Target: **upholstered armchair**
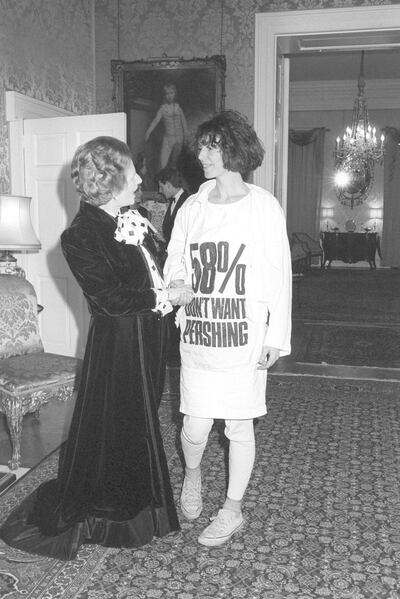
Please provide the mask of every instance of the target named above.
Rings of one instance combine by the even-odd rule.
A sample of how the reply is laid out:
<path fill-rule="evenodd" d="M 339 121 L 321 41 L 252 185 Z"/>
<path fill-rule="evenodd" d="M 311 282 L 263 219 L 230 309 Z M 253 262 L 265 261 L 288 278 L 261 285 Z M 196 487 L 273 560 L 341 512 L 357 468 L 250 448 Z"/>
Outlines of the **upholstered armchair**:
<path fill-rule="evenodd" d="M 45 352 L 40 336 L 38 322 L 38 307 L 36 294 L 32 285 L 23 278 L 15 275 L 0 275 L 0 412 L 5 413 L 11 439 L 12 455 L 8 465 L 13 470 L 19 468 L 21 457 L 20 451 L 22 419 L 25 414 L 32 412 L 38 412 L 41 406 L 53 397 L 62 400 L 68 400 L 74 391 L 81 362 L 76 358 Z"/>
<path fill-rule="evenodd" d="M 292 244 L 296 243 L 300 245 L 308 256 L 308 260 L 307 269 L 311 268 L 312 260 L 314 258 L 318 258 L 322 268 L 322 258 L 323 252 L 321 244 L 319 241 L 317 241 L 305 233 L 299 232 L 292 232 Z"/>

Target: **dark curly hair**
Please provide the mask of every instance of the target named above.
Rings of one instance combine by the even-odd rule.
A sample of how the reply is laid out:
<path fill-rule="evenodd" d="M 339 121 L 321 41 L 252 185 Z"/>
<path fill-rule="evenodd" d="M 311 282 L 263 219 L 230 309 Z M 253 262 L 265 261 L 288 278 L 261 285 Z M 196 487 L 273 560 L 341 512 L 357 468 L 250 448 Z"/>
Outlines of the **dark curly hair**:
<path fill-rule="evenodd" d="M 233 110 L 226 110 L 217 114 L 211 119 L 199 125 L 196 133 L 195 140 L 198 149 L 205 145 L 208 145 L 220 148 L 222 155 L 224 167 L 228 170 L 236 172 L 240 172 L 243 176 L 248 176 L 249 173 L 261 165 L 264 157 L 265 151 L 262 144 L 253 128 L 248 122 L 246 118 L 238 112 Z"/>
<path fill-rule="evenodd" d="M 93 205 L 100 206 L 111 200 L 114 194 L 119 192 L 126 186 L 126 179 L 125 170 L 132 160 L 130 149 L 125 143 L 115 138 L 106 136 L 99 136 L 78 147 L 74 155 L 71 166 L 71 176 L 77 191 L 81 199 Z"/>
<path fill-rule="evenodd" d="M 183 180 L 180 172 L 176 168 L 170 167 L 165 167 L 159 171 L 156 175 L 156 181 L 164 184 L 168 182 L 174 187 L 177 188 L 181 187 L 183 184 Z"/>

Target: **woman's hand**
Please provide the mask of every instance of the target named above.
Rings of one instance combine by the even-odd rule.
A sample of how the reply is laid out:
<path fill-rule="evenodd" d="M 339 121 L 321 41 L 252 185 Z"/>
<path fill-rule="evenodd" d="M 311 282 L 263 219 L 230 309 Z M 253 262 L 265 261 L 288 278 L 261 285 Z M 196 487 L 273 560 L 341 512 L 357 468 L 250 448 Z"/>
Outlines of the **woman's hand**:
<path fill-rule="evenodd" d="M 169 287 L 169 288 L 173 288 L 182 287 L 184 284 L 184 280 L 182 279 L 178 279 L 170 282 Z"/>
<path fill-rule="evenodd" d="M 265 370 L 271 367 L 278 359 L 280 355 L 280 349 L 274 348 L 267 346 L 263 346 L 262 350 L 258 364 L 257 369 Z"/>
<path fill-rule="evenodd" d="M 168 298 L 173 306 L 178 305 L 185 305 L 189 303 L 192 299 L 194 294 L 192 288 L 188 285 L 184 285 L 182 280 L 182 284 L 179 286 L 170 286 L 168 289 Z"/>

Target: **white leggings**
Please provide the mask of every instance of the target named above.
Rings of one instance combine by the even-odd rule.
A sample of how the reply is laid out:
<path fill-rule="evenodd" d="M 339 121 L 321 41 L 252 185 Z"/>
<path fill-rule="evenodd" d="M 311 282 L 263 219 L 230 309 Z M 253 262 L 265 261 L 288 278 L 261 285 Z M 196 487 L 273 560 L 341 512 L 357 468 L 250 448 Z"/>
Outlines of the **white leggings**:
<path fill-rule="evenodd" d="M 225 435 L 230 440 L 229 449 L 229 479 L 227 496 L 231 499 L 240 501 L 243 497 L 250 478 L 255 458 L 255 446 L 254 427 L 252 418 L 244 420 L 225 420 Z M 199 467 L 207 442 L 209 433 L 213 424 L 213 419 L 201 418 L 185 415 L 183 421 L 183 427 L 181 433 L 181 441 L 186 465 L 189 469 Z"/>

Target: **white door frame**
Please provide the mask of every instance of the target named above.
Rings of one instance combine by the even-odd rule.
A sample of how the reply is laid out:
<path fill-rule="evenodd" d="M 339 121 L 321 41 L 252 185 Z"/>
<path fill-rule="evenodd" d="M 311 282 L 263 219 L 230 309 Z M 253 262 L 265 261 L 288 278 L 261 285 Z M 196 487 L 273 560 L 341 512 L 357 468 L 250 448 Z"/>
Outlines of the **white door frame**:
<path fill-rule="evenodd" d="M 256 130 L 266 149 L 266 157 L 262 166 L 255 172 L 255 183 L 274 193 L 275 188 L 285 191 L 285 186 L 281 183 L 275 186 L 275 172 L 285 173 L 284 167 L 277 169 L 276 158 L 282 154 L 275 147 L 277 141 L 276 122 L 276 108 L 278 39 L 282 37 L 316 34 L 320 36 L 332 33 L 340 34 L 349 33 L 364 33 L 380 31 L 400 31 L 400 5 L 392 5 L 381 6 L 355 7 L 350 8 L 290 11 L 262 13 L 256 14 L 255 41 L 255 98 L 254 121 Z M 279 199 L 286 212 L 287 198 L 283 194 Z M 287 161 L 287 155 L 281 158 Z M 285 117 L 288 119 L 288 109 Z"/>
<path fill-rule="evenodd" d="M 24 119 L 47 118 L 62 116 L 70 116 L 75 114 L 73 112 L 57 107 L 15 91 L 6 91 L 5 96 L 5 116 L 8 123 L 9 141 L 10 185 L 10 193 L 14 195 L 26 195 L 25 167 L 24 148 Z M 19 265 L 25 270 L 27 267 L 27 260 L 25 254 L 20 254 L 18 258 Z"/>
<path fill-rule="evenodd" d="M 10 173 L 11 193 L 15 195 L 25 195 L 25 178 L 24 159 L 23 136 L 23 119 L 45 118 L 74 115 L 74 113 L 14 91 L 6 91 L 5 96 L 5 115 L 9 125 L 9 141 Z"/>

